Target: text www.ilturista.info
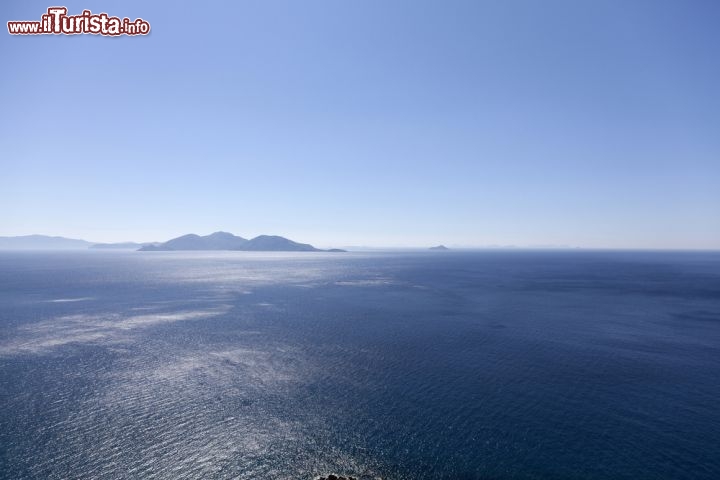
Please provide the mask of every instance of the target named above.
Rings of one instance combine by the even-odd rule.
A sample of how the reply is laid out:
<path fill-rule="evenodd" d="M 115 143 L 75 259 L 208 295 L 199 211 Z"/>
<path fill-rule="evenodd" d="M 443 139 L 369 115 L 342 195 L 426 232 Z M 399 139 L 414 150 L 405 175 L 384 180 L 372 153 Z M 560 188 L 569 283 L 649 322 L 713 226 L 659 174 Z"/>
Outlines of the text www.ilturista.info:
<path fill-rule="evenodd" d="M 140 18 L 132 21 L 128 18 L 111 17 L 104 13 L 94 14 L 89 10 L 83 10 L 82 14 L 67 16 L 67 7 L 50 7 L 42 16 L 40 21 L 7 21 L 8 33 L 15 35 L 67 34 L 90 34 L 116 36 L 123 35 L 147 35 L 150 31 L 150 23 Z"/>

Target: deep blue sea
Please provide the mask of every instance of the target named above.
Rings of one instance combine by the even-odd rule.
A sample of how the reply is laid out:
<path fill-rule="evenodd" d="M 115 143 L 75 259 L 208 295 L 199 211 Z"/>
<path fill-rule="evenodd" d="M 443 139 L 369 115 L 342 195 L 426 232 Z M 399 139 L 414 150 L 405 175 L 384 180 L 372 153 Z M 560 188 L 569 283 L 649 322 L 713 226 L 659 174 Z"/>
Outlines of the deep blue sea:
<path fill-rule="evenodd" d="M 720 479 L 720 253 L 544 251 L 480 251 L 476 252 L 301 254 L 150 252 L 0 252 L 0 479 L 308 479 L 332 472 L 372 479 Z"/>

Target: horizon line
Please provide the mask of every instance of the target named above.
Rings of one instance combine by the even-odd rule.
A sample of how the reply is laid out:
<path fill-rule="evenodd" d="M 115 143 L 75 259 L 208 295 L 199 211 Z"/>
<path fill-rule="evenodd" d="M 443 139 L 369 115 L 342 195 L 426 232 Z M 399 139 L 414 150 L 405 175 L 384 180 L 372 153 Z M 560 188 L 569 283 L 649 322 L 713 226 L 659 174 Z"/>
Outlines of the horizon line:
<path fill-rule="evenodd" d="M 720 251 L 720 247 L 670 247 L 614 246 L 615 247 L 605 246 L 556 245 L 551 244 L 527 245 L 505 244 L 475 245 L 444 243 L 424 245 L 337 245 L 334 248 L 341 248 L 353 251 L 382 251 L 427 250 L 436 246 L 443 245 L 451 251 L 490 250 L 538 250 L 571 251 L 575 250 L 594 251 L 640 251 L 715 252 Z M 0 235 L 0 238 L 42 237 L 84 242 L 91 244 L 87 247 L 95 245 L 107 245 L 127 243 L 145 244 L 162 243 L 169 241 L 139 241 L 135 240 L 105 241 L 96 242 L 81 238 L 67 237 L 59 235 L 33 233 L 20 235 Z M 81 248 L 12 248 L 4 249 L 0 247 L 1 251 L 16 250 L 84 250 Z M 231 233 L 221 230 L 210 233 Z M 179 236 L 192 234 L 202 236 L 201 234 L 188 233 Z M 321 245 L 325 248 L 332 248 L 328 245 Z M 266 234 L 256 235 L 261 236 Z"/>

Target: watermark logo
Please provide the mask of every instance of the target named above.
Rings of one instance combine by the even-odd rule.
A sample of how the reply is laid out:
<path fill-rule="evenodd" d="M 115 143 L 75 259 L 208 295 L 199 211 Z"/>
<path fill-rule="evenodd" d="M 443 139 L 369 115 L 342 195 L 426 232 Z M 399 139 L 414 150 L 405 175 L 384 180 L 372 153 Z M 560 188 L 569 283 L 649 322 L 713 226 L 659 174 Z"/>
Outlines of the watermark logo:
<path fill-rule="evenodd" d="M 61 34 L 71 35 L 78 34 L 89 34 L 113 36 L 128 35 L 147 35 L 150 31 L 150 23 L 139 17 L 133 21 L 128 18 L 121 18 L 107 15 L 106 13 L 94 14 L 89 10 L 84 10 L 80 15 L 67 15 L 68 11 L 66 7 L 50 7 L 42 16 L 40 21 L 7 21 L 8 32 L 13 35 L 28 35 Z"/>

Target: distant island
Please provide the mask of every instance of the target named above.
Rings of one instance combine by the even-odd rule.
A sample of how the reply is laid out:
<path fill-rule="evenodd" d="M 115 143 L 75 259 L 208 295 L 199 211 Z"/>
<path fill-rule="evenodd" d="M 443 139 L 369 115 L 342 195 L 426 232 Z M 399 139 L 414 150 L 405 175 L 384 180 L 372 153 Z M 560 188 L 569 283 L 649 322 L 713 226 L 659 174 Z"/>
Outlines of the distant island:
<path fill-rule="evenodd" d="M 170 251 L 266 251 L 289 252 L 346 252 L 341 249 L 331 249 L 325 250 L 316 248 L 312 245 L 295 242 L 284 237 L 271 235 L 261 235 L 249 240 L 226 232 L 216 232 L 206 236 L 201 236 L 194 234 L 185 235 L 163 242 L 154 242 L 140 243 L 136 242 L 98 243 L 55 236 L 37 235 L 30 235 L 10 237 L 0 237 L 0 250 L 85 250 L 89 249 L 104 250 Z"/>
<path fill-rule="evenodd" d="M 194 234 L 189 234 L 178 237 L 159 244 L 152 244 L 141 247 L 138 251 L 200 251 L 219 250 L 242 251 L 272 251 L 295 252 L 342 252 L 346 250 L 338 249 L 322 250 L 311 245 L 295 242 L 284 237 L 271 235 L 261 235 L 249 240 L 226 232 L 216 232 L 206 236 L 201 236 Z"/>
<path fill-rule="evenodd" d="M 94 243 L 83 240 L 66 238 L 57 236 L 37 235 L 23 235 L 25 236 L 4 237 L 0 237 L 0 249 L 5 250 L 54 250 L 87 249 Z"/>
<path fill-rule="evenodd" d="M 440 251 L 445 251 L 449 250 L 449 248 L 443 245 L 437 245 L 439 246 L 430 247 L 429 250 Z"/>
<path fill-rule="evenodd" d="M 92 249 L 117 249 L 136 250 L 148 246 L 155 245 L 158 243 L 148 243 L 126 242 L 120 242 L 116 243 L 102 243 L 94 244 L 89 247 Z"/>

